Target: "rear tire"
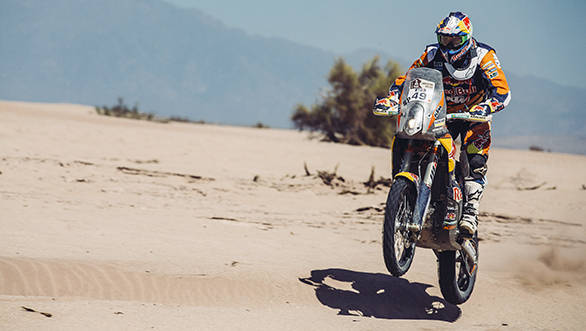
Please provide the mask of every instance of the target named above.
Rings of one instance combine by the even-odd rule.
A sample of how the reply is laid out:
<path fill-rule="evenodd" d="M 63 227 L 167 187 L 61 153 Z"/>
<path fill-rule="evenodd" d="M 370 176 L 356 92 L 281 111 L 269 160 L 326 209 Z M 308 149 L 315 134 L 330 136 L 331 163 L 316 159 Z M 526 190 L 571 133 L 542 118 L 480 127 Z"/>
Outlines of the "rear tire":
<path fill-rule="evenodd" d="M 407 224 L 412 218 L 415 205 L 416 193 L 414 184 L 405 178 L 399 177 L 394 182 L 389 192 L 385 209 L 385 217 L 383 227 L 383 255 L 386 266 L 389 272 L 394 276 L 398 277 L 406 273 L 410 267 L 413 260 L 415 249 L 415 244 L 411 239 L 410 233 L 407 229 Z"/>
<path fill-rule="evenodd" d="M 453 304 L 460 304 L 465 302 L 470 298 L 475 284 L 478 269 L 477 265 L 470 273 L 466 273 L 466 265 L 464 262 L 465 254 L 462 250 L 457 251 L 443 251 L 438 254 L 439 283 L 442 294 L 445 300 Z M 476 254 L 478 257 L 478 241 L 476 237 L 471 241 L 476 250 Z"/>

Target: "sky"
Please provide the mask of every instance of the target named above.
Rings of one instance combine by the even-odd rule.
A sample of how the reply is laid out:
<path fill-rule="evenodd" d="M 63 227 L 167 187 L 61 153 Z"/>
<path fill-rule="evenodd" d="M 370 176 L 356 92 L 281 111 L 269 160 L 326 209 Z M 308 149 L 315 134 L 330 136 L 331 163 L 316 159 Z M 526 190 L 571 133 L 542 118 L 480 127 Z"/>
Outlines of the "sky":
<path fill-rule="evenodd" d="M 583 15 L 586 11 L 586 0 L 561 0 L 555 1 L 535 0 L 449 1 L 409 0 L 405 1 L 381 0 L 350 1 L 344 0 L 297 0 L 293 1 L 261 0 L 238 1 L 234 0 L 164 0 L 181 7 L 196 8 L 221 21 L 227 26 L 241 29 L 252 35 L 281 38 L 341 54 L 364 48 L 378 49 L 409 62 L 420 56 L 426 44 L 435 43 L 435 26 L 451 11 L 462 11 L 470 16 L 474 29 L 474 35 L 478 40 L 495 48 L 505 71 L 509 70 L 519 75 L 531 75 L 551 80 L 563 85 L 586 88 L 586 67 L 581 57 L 586 51 L 586 25 Z"/>

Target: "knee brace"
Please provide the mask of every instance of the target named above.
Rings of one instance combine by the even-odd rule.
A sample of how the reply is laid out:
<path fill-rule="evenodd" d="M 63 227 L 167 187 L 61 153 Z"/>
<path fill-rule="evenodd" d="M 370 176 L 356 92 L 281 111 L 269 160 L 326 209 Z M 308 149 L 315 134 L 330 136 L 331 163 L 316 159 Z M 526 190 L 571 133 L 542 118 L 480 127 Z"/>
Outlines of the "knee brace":
<path fill-rule="evenodd" d="M 484 180 L 487 170 L 487 155 L 477 154 L 468 154 L 468 158 L 470 171 L 469 176 L 477 180 Z"/>

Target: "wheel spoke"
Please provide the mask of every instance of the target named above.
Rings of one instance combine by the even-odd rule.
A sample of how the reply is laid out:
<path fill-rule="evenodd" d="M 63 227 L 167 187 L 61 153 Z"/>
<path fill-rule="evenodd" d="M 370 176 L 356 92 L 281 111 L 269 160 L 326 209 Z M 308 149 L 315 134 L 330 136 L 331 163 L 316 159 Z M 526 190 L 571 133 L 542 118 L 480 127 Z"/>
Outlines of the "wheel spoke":
<path fill-rule="evenodd" d="M 386 266 L 393 276 L 402 276 L 410 267 L 415 247 L 410 232 L 407 227 L 413 206 L 412 202 L 414 199 L 414 191 L 411 183 L 404 179 L 394 182 L 389 193 L 385 210 L 385 220 L 383 228 L 383 253 Z"/>
<path fill-rule="evenodd" d="M 406 195 L 402 195 L 396 218 L 395 219 L 394 247 L 395 254 L 397 262 L 400 263 L 405 253 L 406 248 L 410 246 L 408 238 L 408 234 L 406 230 L 406 224 L 408 220 L 408 216 L 410 212 L 409 203 Z"/>
<path fill-rule="evenodd" d="M 456 266 L 457 280 L 458 288 L 463 291 L 467 289 L 470 276 L 469 275 L 466 269 L 467 268 L 464 255 L 459 251 L 457 251 L 456 254 L 457 255 L 456 260 Z"/>
<path fill-rule="evenodd" d="M 394 235 L 395 243 L 395 255 L 398 262 L 400 261 L 403 255 L 404 249 L 404 243 L 402 235 L 399 232 L 395 232 L 395 237 Z"/>

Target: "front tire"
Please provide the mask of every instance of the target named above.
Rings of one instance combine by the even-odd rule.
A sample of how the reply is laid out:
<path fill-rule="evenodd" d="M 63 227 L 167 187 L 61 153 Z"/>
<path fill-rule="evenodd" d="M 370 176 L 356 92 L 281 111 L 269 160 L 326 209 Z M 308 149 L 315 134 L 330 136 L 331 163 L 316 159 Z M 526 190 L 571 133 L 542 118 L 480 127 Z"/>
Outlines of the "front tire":
<path fill-rule="evenodd" d="M 407 229 L 407 224 L 412 220 L 416 197 L 416 193 L 414 184 L 405 178 L 399 177 L 395 181 L 391 187 L 387 200 L 385 210 L 385 217 L 383 227 L 383 255 L 386 266 L 389 272 L 394 276 L 398 277 L 406 273 L 410 267 L 413 260 L 415 249 L 415 243 L 411 239 L 410 233 Z"/>
<path fill-rule="evenodd" d="M 445 300 L 453 304 L 460 304 L 466 302 L 471 296 L 475 283 L 478 269 L 476 264 L 473 268 L 467 266 L 465 253 L 461 250 L 456 251 L 443 251 L 438 254 L 439 283 L 442 294 Z M 478 257 L 478 240 L 476 236 L 471 242 Z"/>

